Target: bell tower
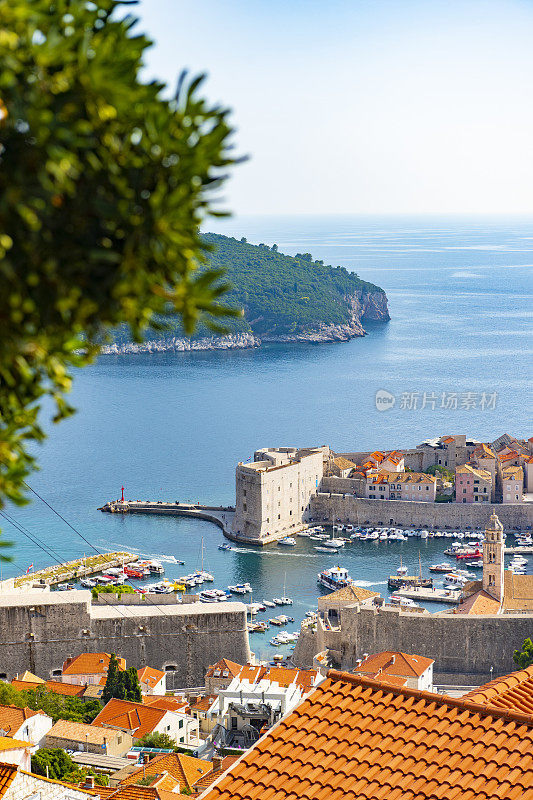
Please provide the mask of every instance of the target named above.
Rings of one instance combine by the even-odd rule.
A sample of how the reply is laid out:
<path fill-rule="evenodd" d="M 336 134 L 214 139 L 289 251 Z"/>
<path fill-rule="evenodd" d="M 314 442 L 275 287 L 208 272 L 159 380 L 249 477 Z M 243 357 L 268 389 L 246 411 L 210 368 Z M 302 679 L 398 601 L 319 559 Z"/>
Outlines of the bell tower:
<path fill-rule="evenodd" d="M 502 603 L 504 592 L 504 541 L 503 526 L 497 515 L 494 512 L 491 516 L 489 526 L 485 532 L 485 538 L 483 544 L 483 589 L 498 601 Z"/>

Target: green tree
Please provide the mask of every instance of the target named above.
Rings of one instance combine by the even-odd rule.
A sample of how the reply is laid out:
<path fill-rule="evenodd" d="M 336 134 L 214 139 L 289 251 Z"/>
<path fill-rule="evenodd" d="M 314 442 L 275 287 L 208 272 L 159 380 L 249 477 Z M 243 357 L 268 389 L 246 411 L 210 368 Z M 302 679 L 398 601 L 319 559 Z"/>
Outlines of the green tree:
<path fill-rule="evenodd" d="M 146 734 L 143 738 L 139 740 L 139 745 L 152 748 L 173 749 L 176 747 L 176 741 L 169 736 L 168 734 L 155 732 L 156 733 Z"/>
<path fill-rule="evenodd" d="M 115 654 L 112 652 L 107 672 L 106 682 L 102 694 L 102 701 L 105 705 L 113 698 L 124 699 L 123 690 L 123 685 L 120 679 L 121 673 L 118 660 Z"/>
<path fill-rule="evenodd" d="M 125 699 L 134 702 L 142 702 L 142 694 L 137 671 L 134 667 L 130 667 L 121 676 L 123 682 L 125 693 Z"/>
<path fill-rule="evenodd" d="M 62 748 L 41 748 L 32 756 L 31 761 L 32 772 L 39 775 L 47 776 L 47 767 L 48 769 L 48 778 L 58 780 L 64 780 L 66 776 L 76 770 L 76 766 L 68 754 Z"/>
<path fill-rule="evenodd" d="M 191 334 L 199 320 L 217 331 L 220 318 L 238 314 L 221 303 L 226 286 L 219 271 L 196 269 L 206 254 L 198 230 L 206 216 L 216 214 L 213 203 L 228 166 L 236 162 L 229 150 L 230 128 L 227 109 L 208 104 L 198 93 L 202 78 L 180 77 L 174 98 L 166 99 L 163 83 L 141 81 L 140 72 L 149 39 L 134 32 L 135 18 L 121 9 L 121 0 L 31 0 L 0 0 L 0 373 L 0 501 L 25 502 L 24 480 L 36 465 L 28 445 L 45 437 L 37 412 L 45 395 L 55 401 L 55 422 L 73 412 L 65 397 L 71 386 L 71 368 L 89 364 L 113 328 L 124 322 L 137 340 L 149 324 L 162 329 L 178 315 L 185 334 Z"/>
<path fill-rule="evenodd" d="M 515 663 L 519 668 L 524 669 L 532 665 L 533 665 L 533 642 L 531 638 L 526 638 L 520 650 L 515 650 L 513 654 L 513 659 Z"/>

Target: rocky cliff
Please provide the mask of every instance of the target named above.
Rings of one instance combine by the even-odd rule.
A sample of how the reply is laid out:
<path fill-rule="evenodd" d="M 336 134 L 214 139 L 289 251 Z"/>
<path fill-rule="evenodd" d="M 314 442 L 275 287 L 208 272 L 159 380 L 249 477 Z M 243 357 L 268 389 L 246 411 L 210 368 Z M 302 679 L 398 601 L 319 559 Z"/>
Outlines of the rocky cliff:
<path fill-rule="evenodd" d="M 337 342 L 365 335 L 364 322 L 385 322 L 390 319 L 385 291 L 339 266 L 333 267 L 315 260 L 307 253 L 290 256 L 279 252 L 276 246 L 253 245 L 248 242 L 213 234 L 205 234 L 204 238 L 209 251 L 207 266 L 221 271 L 231 288 L 224 296 L 224 302 L 244 310 L 240 320 L 229 320 L 230 333 L 226 336 L 212 336 L 201 330 L 193 340 L 180 336 L 178 320 L 174 330 L 164 335 L 148 335 L 142 344 L 131 343 L 126 331 L 117 331 L 114 344 L 102 348 L 104 353 L 122 353 L 240 349 L 260 346 L 262 342 Z"/>

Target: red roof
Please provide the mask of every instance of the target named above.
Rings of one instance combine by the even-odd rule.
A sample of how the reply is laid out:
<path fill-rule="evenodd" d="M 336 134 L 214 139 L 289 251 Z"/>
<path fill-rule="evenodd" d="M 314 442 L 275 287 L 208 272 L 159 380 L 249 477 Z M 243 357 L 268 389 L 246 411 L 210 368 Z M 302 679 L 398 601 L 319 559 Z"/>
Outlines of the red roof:
<path fill-rule="evenodd" d="M 496 679 L 472 691 L 464 696 L 473 702 L 485 704 L 503 709 L 509 709 L 533 715 L 533 665 L 527 668 Z"/>
<path fill-rule="evenodd" d="M 345 673 L 330 671 L 327 678 L 293 711 L 272 728 L 201 796 L 205 800 L 533 800 L 533 715 L 492 708 L 463 699 L 457 699 L 409 688 L 392 686 Z"/>
<path fill-rule="evenodd" d="M 107 725 L 132 732 L 133 738 L 141 738 L 154 730 L 167 712 L 167 710 L 155 708 L 144 704 L 113 698 L 106 705 L 91 724 L 96 725 Z"/>
<path fill-rule="evenodd" d="M 111 655 L 107 653 L 83 653 L 76 657 L 67 659 L 64 663 L 62 673 L 64 675 L 103 675 L 107 673 Z M 126 666 L 125 659 L 118 657 L 119 669 L 125 670 Z"/>
<path fill-rule="evenodd" d="M 423 656 L 408 654 L 397 651 L 384 651 L 377 654 L 368 656 L 354 671 L 355 674 L 374 676 L 379 680 L 377 676 L 386 675 L 405 677 L 420 677 L 435 661 Z"/>

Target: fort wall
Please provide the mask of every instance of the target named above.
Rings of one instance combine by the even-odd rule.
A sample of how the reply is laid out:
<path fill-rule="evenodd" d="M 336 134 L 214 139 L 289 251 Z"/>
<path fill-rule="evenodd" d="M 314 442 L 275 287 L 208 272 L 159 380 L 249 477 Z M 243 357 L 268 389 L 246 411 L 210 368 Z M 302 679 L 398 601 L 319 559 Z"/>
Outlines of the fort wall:
<path fill-rule="evenodd" d="M 435 659 L 434 673 L 436 682 L 476 685 L 489 679 L 491 674 L 496 677 L 516 670 L 512 657 L 514 650 L 520 648 L 525 638 L 531 635 L 531 615 L 512 615 L 474 616 L 443 613 L 434 614 L 414 614 L 387 606 L 387 608 L 363 607 L 356 604 L 340 610 L 340 627 L 329 631 L 319 618 L 316 634 L 309 634 L 304 626 L 292 658 L 297 667 L 308 667 L 313 663 L 309 653 L 316 647 L 315 654 L 326 650 L 339 661 L 338 666 L 344 670 L 353 669 L 363 654 L 391 650 L 417 654 Z"/>
<path fill-rule="evenodd" d="M 224 657 L 244 664 L 251 656 L 247 631 L 245 605 L 236 602 L 222 603 L 213 606 L 200 603 L 144 605 L 92 605 L 90 592 L 73 590 L 69 592 L 26 592 L 0 597 L 0 677 L 8 680 L 27 669 L 43 678 L 57 675 L 65 659 L 83 652 L 114 652 L 122 655 L 131 666 L 141 667 L 147 665 L 166 671 L 168 688 L 202 685 L 206 667 Z"/>
<path fill-rule="evenodd" d="M 407 528 L 466 529 L 485 529 L 489 516 L 496 512 L 506 530 L 530 530 L 533 525 L 533 503 L 507 504 L 488 504 L 428 503 L 412 501 L 376 500 L 361 498 L 348 494 L 337 494 L 320 492 L 311 499 L 310 514 L 314 520 L 331 524 L 336 520 L 355 525 L 396 525 Z"/>

